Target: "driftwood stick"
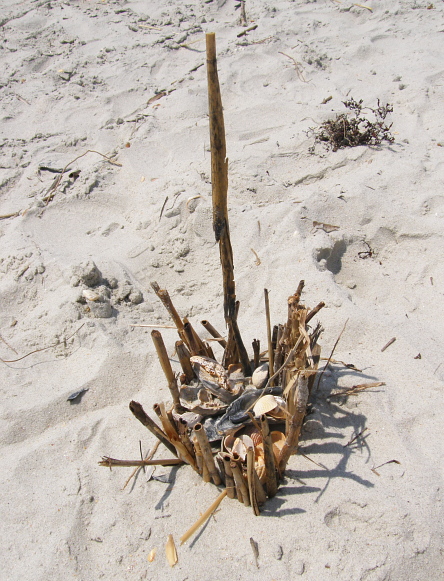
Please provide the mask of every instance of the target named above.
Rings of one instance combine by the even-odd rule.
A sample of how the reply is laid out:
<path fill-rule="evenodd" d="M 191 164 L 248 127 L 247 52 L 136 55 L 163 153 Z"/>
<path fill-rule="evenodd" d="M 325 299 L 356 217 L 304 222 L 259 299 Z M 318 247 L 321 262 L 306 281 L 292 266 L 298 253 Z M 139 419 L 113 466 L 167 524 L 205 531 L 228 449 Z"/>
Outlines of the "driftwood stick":
<path fill-rule="evenodd" d="M 184 336 L 189 349 L 192 356 L 201 355 L 206 356 L 207 354 L 204 346 L 199 344 L 198 338 L 190 322 L 185 322 L 183 329 Z"/>
<path fill-rule="evenodd" d="M 227 495 L 230 499 L 234 499 L 236 490 L 235 485 L 234 479 L 232 471 L 230 464 L 231 460 L 230 455 L 226 453 L 222 455 L 223 464 L 225 473 L 225 482 L 227 491 Z"/>
<path fill-rule="evenodd" d="M 202 515 L 198 520 L 180 539 L 181 545 L 185 543 L 198 529 L 201 525 L 205 523 L 211 515 L 217 508 L 227 494 L 226 488 L 217 498 L 212 504 Z"/>
<path fill-rule="evenodd" d="M 198 442 L 203 456 L 204 462 L 206 465 L 213 481 L 215 485 L 221 484 L 220 476 L 215 463 L 211 447 L 208 440 L 207 436 L 202 424 L 198 423 L 194 427 L 194 434 Z"/>
<path fill-rule="evenodd" d="M 173 401 L 175 407 L 180 407 L 179 392 L 175 375 L 172 369 L 168 355 L 161 333 L 154 329 L 151 333 L 152 340 L 155 346 L 157 354 L 168 383 L 168 385 Z"/>
<path fill-rule="evenodd" d="M 321 302 L 309 312 L 306 317 L 305 323 L 307 324 L 325 305 L 325 302 Z"/>
<path fill-rule="evenodd" d="M 308 387 L 308 378 L 302 372 L 298 378 L 294 397 L 295 403 L 295 409 L 292 417 L 289 423 L 289 427 L 286 439 L 281 451 L 279 458 L 279 472 L 282 474 L 285 470 L 288 461 L 291 455 L 297 452 L 300 433 L 303 422 L 306 412 L 306 408 L 308 401 L 309 392 Z"/>
<path fill-rule="evenodd" d="M 158 297 L 162 302 L 168 312 L 173 320 L 179 333 L 180 334 L 183 329 L 183 323 L 174 306 L 167 290 L 161 289 L 157 282 L 153 281 L 155 282 L 151 282 L 151 286 Z"/>
<path fill-rule="evenodd" d="M 196 438 L 194 438 L 194 446 L 197 466 L 199 474 L 201 475 L 204 482 L 210 482 L 211 478 L 203 458 L 202 452 L 200 448 L 199 444 Z"/>
<path fill-rule="evenodd" d="M 195 457 L 195 451 L 188 432 L 188 425 L 186 421 L 181 417 L 177 423 L 179 437 L 186 448 L 192 457 Z"/>
<path fill-rule="evenodd" d="M 268 349 L 269 365 L 269 372 L 270 378 L 273 374 L 274 366 L 274 352 L 272 342 L 272 338 L 270 317 L 269 294 L 267 289 L 264 289 L 265 303 L 266 324 L 267 332 Z M 274 385 L 273 379 L 270 383 L 270 387 Z"/>
<path fill-rule="evenodd" d="M 222 338 L 221 334 L 206 320 L 202 320 L 201 323 L 204 328 L 209 332 L 212 337 L 218 339 L 219 344 L 225 349 L 227 345 L 227 344 L 226 340 Z"/>
<path fill-rule="evenodd" d="M 172 453 L 177 456 L 177 451 L 168 439 L 166 435 L 162 430 L 146 413 L 143 408 L 141 404 L 135 401 L 131 401 L 129 405 L 129 409 L 133 414 L 157 439 Z"/>
<path fill-rule="evenodd" d="M 183 318 L 184 326 L 188 324 L 189 325 L 195 341 L 199 347 L 200 353 L 200 354 L 204 356 L 208 356 L 206 348 L 203 341 L 186 316 Z"/>
<path fill-rule="evenodd" d="M 144 460 L 120 460 L 105 456 L 99 463 L 99 465 L 108 467 L 117 466 L 127 467 L 134 466 L 138 467 L 147 466 L 155 466 L 159 465 L 164 466 L 169 466 L 183 464 L 183 460 L 178 458 L 168 459 Z"/>
<path fill-rule="evenodd" d="M 250 506 L 249 492 L 246 484 L 240 467 L 238 463 L 235 460 L 229 463 L 231 468 L 239 501 L 244 503 L 245 506 Z"/>
<path fill-rule="evenodd" d="M 222 268 L 224 295 L 224 315 L 229 330 L 233 335 L 245 376 L 251 376 L 251 369 L 247 352 L 243 343 L 237 323 L 236 312 L 236 301 L 233 257 L 229 229 L 227 197 L 228 185 L 228 161 L 226 157 L 226 147 L 224 121 L 217 67 L 215 33 L 206 33 L 207 70 L 210 130 L 212 192 L 213 206 L 213 226 L 216 242 L 219 242 L 220 258 Z"/>
<path fill-rule="evenodd" d="M 185 381 L 188 385 L 194 377 L 194 373 L 191 365 L 190 358 L 190 353 L 187 347 L 183 341 L 178 341 L 175 343 L 175 347 L 178 358 L 184 374 L 185 374 Z"/>
<path fill-rule="evenodd" d="M 256 516 L 260 515 L 257 499 L 256 492 L 256 480 L 254 476 L 255 470 L 254 447 L 249 447 L 247 451 L 247 472 L 248 486 L 251 504 L 253 511 Z"/>
<path fill-rule="evenodd" d="M 253 474 L 255 482 L 256 499 L 259 506 L 264 505 L 267 499 L 267 495 L 258 475 L 256 469 L 254 469 Z"/>
<path fill-rule="evenodd" d="M 276 493 L 278 488 L 277 484 L 275 460 L 272 441 L 267 418 L 265 414 L 260 417 L 261 430 L 262 434 L 264 451 L 266 474 L 266 485 L 267 493 L 269 498 L 273 497 Z"/>
<path fill-rule="evenodd" d="M 256 339 L 254 339 L 252 343 L 252 344 L 254 355 L 253 366 L 255 370 L 259 365 L 260 363 L 260 340 Z"/>
<path fill-rule="evenodd" d="M 162 402 L 161 404 L 155 404 L 153 408 L 161 421 L 164 430 L 168 438 L 177 451 L 177 455 L 190 465 L 197 471 L 197 467 L 195 459 L 189 452 L 181 440 L 176 429 L 170 420 L 166 411 L 165 406 Z"/>

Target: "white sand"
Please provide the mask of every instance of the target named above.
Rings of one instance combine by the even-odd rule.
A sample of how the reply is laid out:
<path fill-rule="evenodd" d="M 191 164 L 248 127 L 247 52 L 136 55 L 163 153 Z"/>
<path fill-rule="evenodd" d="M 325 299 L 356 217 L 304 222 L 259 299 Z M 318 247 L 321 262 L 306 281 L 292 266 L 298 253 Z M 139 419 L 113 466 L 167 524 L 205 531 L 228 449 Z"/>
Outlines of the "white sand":
<path fill-rule="evenodd" d="M 0 531 L 2 579 L 22 581 L 175 579 L 203 580 L 274 579 L 405 581 L 443 579 L 442 445 L 444 318 L 442 303 L 444 283 L 442 228 L 444 214 L 443 175 L 443 2 L 415 0 L 365 0 L 367 9 L 346 0 L 286 1 L 246 0 L 247 20 L 258 28 L 240 39 L 239 11 L 231 0 L 214 2 L 1 0 L 1 100 L 0 215 L 21 214 L 0 221 L 0 356 L 7 361 L 60 341 L 56 347 L 1 366 L 1 496 Z M 325 374 L 303 436 L 301 451 L 328 468 L 327 472 L 301 456 L 292 458 L 284 485 L 258 518 L 236 501 L 225 500 L 199 536 L 178 549 L 179 563 L 170 570 L 163 547 L 170 532 L 177 540 L 218 495 L 189 468 L 155 470 L 155 475 L 170 474 L 170 484 L 140 476 L 122 492 L 131 468 L 110 471 L 97 465 L 102 455 L 138 459 L 140 439 L 145 453 L 155 440 L 129 413 L 129 400 L 139 400 L 147 409 L 170 396 L 147 329 L 129 327 L 135 323 L 169 324 L 169 318 L 148 284 L 153 280 L 168 289 L 181 316 L 188 315 L 197 328 L 204 317 L 224 330 L 219 259 L 212 228 L 204 32 L 217 33 L 218 59 L 230 163 L 230 218 L 242 334 L 250 352 L 253 337 L 266 343 L 262 289 L 269 288 L 273 323 L 284 322 L 287 298 L 305 278 L 304 301 L 312 307 L 323 299 L 328 305 L 318 316 L 326 330 L 321 341 L 327 357 L 347 318 L 348 323 L 334 357 L 363 369 L 361 374 L 336 364 Z M 327 151 L 318 145 L 314 156 L 308 150 L 314 139 L 305 132 L 345 109 L 341 102 L 352 96 L 375 108 L 377 101 L 393 103 L 393 145 Z M 72 287 L 72 268 L 90 259 L 106 278 L 116 277 L 119 288 L 112 290 L 113 317 L 92 319 L 76 301 L 84 286 Z M 65 176 L 47 207 L 42 201 L 55 176 L 38 166 L 61 168 L 89 149 L 118 158 L 119 168 L 91 152 L 70 166 L 81 173 L 76 181 Z M 326 398 L 332 389 L 378 380 L 387 385 L 344 400 Z M 144 302 L 119 302 L 125 283 L 143 292 Z M 70 392 L 89 388 L 77 405 L 66 401 Z M 162 331 L 170 354 L 177 336 L 172 329 Z M 340 227 L 331 233 L 312 227 L 315 220 Z M 365 441 L 345 447 L 348 441 L 367 426 Z M 259 544 L 259 570 L 255 566 L 250 537 Z M 173 92 L 147 105 L 157 91 Z M 366 241 L 375 253 L 360 259 Z M 287 55 L 303 66 L 303 80 Z M 393 459 L 401 464 L 387 464 L 374 473 L 370 469 Z M 157 546 L 157 556 L 151 564 L 146 557 Z M 392 336 L 397 342 L 380 352 Z"/>

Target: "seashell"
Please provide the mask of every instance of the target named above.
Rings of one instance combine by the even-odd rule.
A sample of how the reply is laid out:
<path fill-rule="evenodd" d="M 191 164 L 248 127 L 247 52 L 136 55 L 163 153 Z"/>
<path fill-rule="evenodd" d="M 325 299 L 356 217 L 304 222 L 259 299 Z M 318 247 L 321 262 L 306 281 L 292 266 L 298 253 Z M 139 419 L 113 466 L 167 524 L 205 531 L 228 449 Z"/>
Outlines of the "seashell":
<path fill-rule="evenodd" d="M 274 456 L 277 463 L 279 460 L 280 454 L 283 447 L 286 441 L 286 435 L 279 431 L 274 431 L 270 433 L 272 441 Z"/>
<path fill-rule="evenodd" d="M 208 381 L 216 384 L 224 389 L 228 390 L 228 375 L 224 367 L 216 361 L 210 358 L 202 356 L 191 356 L 190 361 L 194 371 L 201 382 Z"/>
<path fill-rule="evenodd" d="M 175 421 L 177 422 L 181 419 L 184 420 L 189 428 L 193 428 L 195 424 L 202 422 L 203 417 L 202 415 L 190 411 L 180 414 L 173 409 L 172 414 Z"/>
<path fill-rule="evenodd" d="M 277 405 L 275 409 L 271 410 L 267 413 L 271 416 L 276 419 L 286 419 L 287 415 L 287 406 L 286 402 L 283 398 L 276 396 L 275 398 Z"/>
<path fill-rule="evenodd" d="M 256 427 L 253 431 L 249 434 L 252 440 L 255 447 L 255 448 L 260 444 L 262 444 L 263 440 L 262 434 Z"/>
<path fill-rule="evenodd" d="M 240 364 L 230 364 L 228 367 L 228 375 L 229 379 L 237 380 L 243 380 L 246 378 L 245 377 L 242 370 L 242 365 Z"/>
<path fill-rule="evenodd" d="M 247 434 L 243 434 L 239 437 L 229 436 L 224 440 L 224 445 L 230 454 L 236 454 L 240 457 L 242 461 L 245 461 L 247 453 L 248 447 L 254 447 L 254 444 L 251 438 Z"/>
<path fill-rule="evenodd" d="M 101 295 L 97 292 L 91 289 L 85 289 L 82 291 L 82 295 L 86 300 L 91 301 L 98 301 L 102 300 L 102 295 Z"/>
<path fill-rule="evenodd" d="M 261 392 L 255 388 L 246 389 L 243 394 L 236 399 L 229 405 L 224 414 L 215 424 L 215 428 L 220 437 L 234 431 L 239 430 L 242 425 L 248 423 L 250 420 L 248 412 L 254 405 L 261 395 Z M 271 394 L 282 395 L 282 387 L 270 387 L 265 390 L 266 395 Z"/>
<path fill-rule="evenodd" d="M 228 376 L 226 371 L 223 366 L 216 361 L 207 357 L 201 356 L 193 356 L 190 359 L 194 372 L 198 378 L 199 382 L 212 394 L 225 403 L 231 403 L 236 397 L 229 391 L 228 384 Z"/>
<path fill-rule="evenodd" d="M 267 383 L 269 371 L 269 367 L 268 363 L 264 363 L 256 368 L 253 373 L 251 380 L 253 385 L 258 389 L 263 389 Z"/>
<path fill-rule="evenodd" d="M 207 392 L 199 385 L 197 386 L 186 386 L 181 386 L 179 393 L 180 403 L 184 408 L 197 414 L 206 415 L 213 415 L 224 411 L 227 405 L 217 399 L 212 398 L 212 396 L 208 396 Z"/>
<path fill-rule="evenodd" d="M 165 549 L 167 559 L 170 566 L 173 567 L 177 564 L 178 560 L 177 553 L 173 537 L 173 535 L 169 534 Z"/>
<path fill-rule="evenodd" d="M 276 408 L 278 404 L 277 401 L 273 395 L 265 395 L 259 399 L 256 403 L 253 408 L 254 415 L 258 417 L 269 412 L 270 412 Z"/>

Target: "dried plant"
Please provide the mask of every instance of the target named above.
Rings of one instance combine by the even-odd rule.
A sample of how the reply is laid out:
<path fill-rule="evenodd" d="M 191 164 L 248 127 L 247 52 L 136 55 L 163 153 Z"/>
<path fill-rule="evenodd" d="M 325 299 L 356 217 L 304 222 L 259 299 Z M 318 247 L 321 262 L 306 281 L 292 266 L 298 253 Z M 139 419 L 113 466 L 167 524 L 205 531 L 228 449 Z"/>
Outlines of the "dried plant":
<path fill-rule="evenodd" d="M 330 119 L 322 123 L 319 128 L 313 130 L 315 137 L 315 144 L 309 149 L 313 154 L 316 143 L 323 143 L 334 151 L 347 147 L 354 147 L 360 145 L 379 145 L 384 141 L 392 143 L 394 138 L 390 131 L 392 124 L 387 125 L 385 121 L 388 114 L 394 111 L 391 104 L 381 105 L 379 99 L 377 108 L 363 107 L 363 100 L 355 101 L 352 97 L 348 100 L 343 102 L 345 106 L 351 113 L 347 113 L 337 114 L 334 119 Z M 365 111 L 369 112 L 372 118 L 362 114 Z"/>

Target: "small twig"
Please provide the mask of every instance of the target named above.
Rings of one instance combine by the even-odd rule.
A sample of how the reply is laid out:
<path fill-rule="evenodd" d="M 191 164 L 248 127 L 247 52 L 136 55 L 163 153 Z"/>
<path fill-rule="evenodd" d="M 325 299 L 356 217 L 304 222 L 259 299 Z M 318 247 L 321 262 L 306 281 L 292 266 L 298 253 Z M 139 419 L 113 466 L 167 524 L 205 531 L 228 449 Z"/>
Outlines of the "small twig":
<path fill-rule="evenodd" d="M 252 247 L 251 250 L 255 256 L 256 258 L 255 264 L 258 266 L 261 264 L 261 261 L 258 254 L 257 253 Z"/>
<path fill-rule="evenodd" d="M 364 371 L 362 370 L 357 368 L 354 364 L 350 364 L 346 363 L 345 362 L 340 360 L 330 359 L 330 363 L 337 364 L 341 364 L 345 367 L 354 371 L 362 373 Z M 327 361 L 327 358 L 321 358 L 321 360 L 326 361 Z"/>
<path fill-rule="evenodd" d="M 238 34 L 237 35 L 238 38 L 242 37 L 247 35 L 247 33 L 254 30 L 258 28 L 258 25 L 254 25 L 246 29 Z"/>
<path fill-rule="evenodd" d="M 157 451 L 158 448 L 160 444 L 160 440 L 157 440 L 152 448 L 144 459 L 145 460 L 151 460 Z M 123 490 L 124 490 L 133 477 L 137 474 L 141 467 L 139 466 L 135 468 L 135 469 L 131 474 L 125 483 L 122 489 Z"/>
<path fill-rule="evenodd" d="M 394 463 L 398 464 L 398 465 L 402 464 L 400 462 L 394 459 L 393 459 L 375 467 L 375 466 L 370 470 L 375 473 L 377 476 L 381 476 L 380 475 L 376 470 L 381 467 L 387 464 Z"/>
<path fill-rule="evenodd" d="M 251 536 L 250 539 L 250 543 L 253 553 L 255 561 L 256 566 L 259 570 L 259 565 L 258 561 L 259 553 L 258 544 Z"/>
<path fill-rule="evenodd" d="M 240 0 L 241 7 L 240 24 L 243 26 L 247 26 L 248 24 L 247 20 L 245 4 L 245 0 Z"/>
<path fill-rule="evenodd" d="M 363 384 L 356 385 L 351 387 L 329 395 L 329 398 L 333 397 L 353 395 L 361 391 L 372 388 L 387 385 L 383 382 L 375 382 L 371 383 Z"/>
<path fill-rule="evenodd" d="M 18 352 L 3 338 L 0 334 L 0 340 L 7 345 L 7 347 L 13 351 L 18 355 Z"/>
<path fill-rule="evenodd" d="M 156 328 L 172 329 L 176 329 L 176 326 L 165 325 L 147 324 L 131 324 L 128 326 L 133 327 L 137 327 Z"/>
<path fill-rule="evenodd" d="M 109 467 L 116 466 L 128 467 L 135 466 L 139 467 L 148 466 L 170 466 L 175 465 L 184 464 L 184 461 L 178 458 L 165 459 L 149 460 L 123 460 L 115 459 L 110 457 L 104 456 L 99 463 L 100 466 L 105 466 Z"/>
<path fill-rule="evenodd" d="M 89 153 L 95 153 L 101 156 L 105 159 L 110 163 L 117 166 L 122 167 L 122 164 L 119 163 L 105 155 L 95 150 L 87 150 L 82 154 L 78 156 L 67 164 L 65 166 L 60 174 L 56 178 L 44 197 L 43 200 L 47 202 L 47 205 L 54 198 L 57 188 L 61 181 L 63 176 L 69 167 L 79 159 L 83 157 Z"/>
<path fill-rule="evenodd" d="M 366 427 L 362 430 L 356 435 L 346 444 L 343 446 L 344 448 L 348 446 L 358 439 L 368 428 Z"/>
<path fill-rule="evenodd" d="M 21 211 L 17 211 L 19 212 L 9 213 L 11 214 L 0 215 L 0 220 L 7 219 L 19 216 Z"/>
<path fill-rule="evenodd" d="M 327 471 L 329 471 L 329 469 L 323 465 L 315 461 L 308 456 L 304 454 L 299 450 L 299 452 L 298 453 L 306 459 L 313 463 L 319 467 Z"/>
<path fill-rule="evenodd" d="M 199 527 L 207 521 L 216 510 L 220 504 L 227 494 L 227 489 L 225 489 L 217 498 L 212 504 L 201 516 L 197 521 L 180 539 L 182 545 L 197 531 Z"/>
<path fill-rule="evenodd" d="M 381 352 L 383 352 L 396 341 L 396 337 L 394 337 L 388 341 L 381 350 Z"/>
<path fill-rule="evenodd" d="M 142 444 L 140 440 L 139 441 L 139 445 L 140 455 L 142 462 L 144 461 L 142 449 Z M 144 474 L 146 474 L 145 465 L 142 465 L 142 467 Z"/>
<path fill-rule="evenodd" d="M 316 392 L 318 388 L 323 375 L 328 367 L 329 364 L 331 360 L 335 350 L 344 332 L 349 319 L 347 319 L 342 330 L 341 331 L 334 345 L 326 364 L 323 369 L 318 379 L 316 386 L 314 390 Z"/>
<path fill-rule="evenodd" d="M 163 214 L 164 209 L 168 200 L 168 196 L 167 195 L 162 206 L 159 218 L 159 223 L 161 219 Z"/>
<path fill-rule="evenodd" d="M 19 100 L 29 105 L 31 105 L 31 103 L 17 93 L 13 93 Z"/>
<path fill-rule="evenodd" d="M 5 360 L 1 358 L 0 359 L 3 363 L 12 363 L 17 362 L 27 357 L 32 354 L 50 349 L 55 347 L 61 344 L 61 341 L 58 341 L 58 342 L 52 345 L 42 348 L 34 350 L 30 352 L 23 356 L 13 360 Z M 84 322 L 74 333 L 64 340 L 65 342 L 72 338 L 85 324 Z"/>
<path fill-rule="evenodd" d="M 293 61 L 295 68 L 296 71 L 299 79 L 304 82 L 307 82 L 303 75 L 303 70 L 300 64 L 293 57 L 287 54 L 280 51 L 278 51 L 279 53 Z"/>

